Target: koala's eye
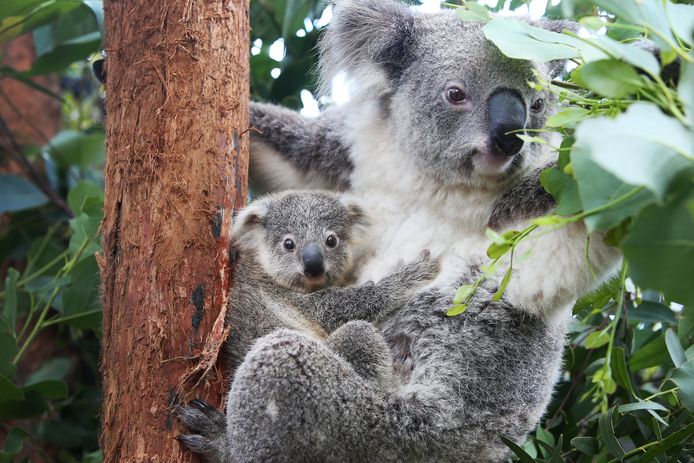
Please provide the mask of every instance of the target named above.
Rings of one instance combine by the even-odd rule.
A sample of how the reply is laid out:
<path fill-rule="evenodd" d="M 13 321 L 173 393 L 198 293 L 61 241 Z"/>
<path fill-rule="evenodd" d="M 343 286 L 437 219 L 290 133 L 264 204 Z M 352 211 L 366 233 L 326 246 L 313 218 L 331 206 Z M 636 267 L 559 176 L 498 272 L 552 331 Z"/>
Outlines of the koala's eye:
<path fill-rule="evenodd" d="M 295 248 L 295 244 L 293 240 L 289 238 L 288 238 L 284 240 L 283 245 L 285 250 L 290 251 L 294 250 Z"/>
<path fill-rule="evenodd" d="M 456 85 L 451 85 L 446 88 L 444 92 L 445 99 L 450 103 L 454 105 L 458 105 L 464 103 L 466 99 L 466 95 L 464 91 L 460 86 Z"/>
<path fill-rule="evenodd" d="M 543 98 L 539 98 L 533 102 L 530 108 L 532 112 L 538 113 L 544 110 L 545 106 L 545 101 Z"/>
<path fill-rule="evenodd" d="M 330 248 L 334 248 L 337 246 L 338 242 L 338 240 L 336 236 L 332 234 L 330 234 L 326 239 L 326 245 Z"/>

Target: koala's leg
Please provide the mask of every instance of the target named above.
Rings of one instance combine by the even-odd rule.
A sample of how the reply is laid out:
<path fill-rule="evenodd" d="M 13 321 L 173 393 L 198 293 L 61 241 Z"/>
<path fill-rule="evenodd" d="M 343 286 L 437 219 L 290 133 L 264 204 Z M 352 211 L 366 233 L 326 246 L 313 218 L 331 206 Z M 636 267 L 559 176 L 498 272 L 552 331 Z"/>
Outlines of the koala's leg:
<path fill-rule="evenodd" d="M 271 104 L 251 103 L 250 113 L 251 133 L 250 174 L 252 186 L 255 190 L 264 191 L 316 188 L 343 190 L 349 187 L 349 177 L 353 169 L 349 154 L 349 145 L 342 140 L 343 121 L 344 117 L 339 114 L 340 109 L 328 110 L 316 118 L 307 118 L 294 111 Z"/>
<path fill-rule="evenodd" d="M 202 456 L 206 463 L 231 463 L 226 427 L 226 422 L 224 414 L 215 408 L 200 400 L 194 400 L 187 406 L 183 406 L 178 409 L 177 413 L 182 423 L 192 434 L 178 436 L 177 439 L 190 450 Z"/>
<path fill-rule="evenodd" d="M 231 453 L 238 462 L 360 462 L 385 461 L 384 452 L 395 450 L 386 438 L 385 426 L 386 401 L 343 360 L 321 342 L 309 339 L 296 332 L 280 330 L 259 340 L 249 353 L 237 372 L 230 392 L 227 410 L 228 428 Z"/>
<path fill-rule="evenodd" d="M 350 364 L 360 376 L 378 388 L 392 388 L 395 384 L 395 378 L 393 373 L 392 358 L 389 347 L 382 336 L 371 323 L 363 321 L 353 321 L 344 325 L 332 333 L 325 342 L 327 346 Z"/>

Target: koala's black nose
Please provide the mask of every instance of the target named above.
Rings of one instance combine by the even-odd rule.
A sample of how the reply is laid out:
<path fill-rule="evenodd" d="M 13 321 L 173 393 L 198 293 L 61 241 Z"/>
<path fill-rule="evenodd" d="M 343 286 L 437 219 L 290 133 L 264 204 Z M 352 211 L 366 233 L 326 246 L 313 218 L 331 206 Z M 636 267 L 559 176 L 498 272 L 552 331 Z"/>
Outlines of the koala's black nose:
<path fill-rule="evenodd" d="M 523 140 L 515 136 L 525 128 L 526 116 L 526 110 L 524 102 L 518 93 L 507 89 L 503 89 L 496 92 L 489 98 L 489 103 L 490 134 L 493 149 L 499 154 L 507 156 L 513 156 L 519 152 L 523 145 Z"/>
<path fill-rule="evenodd" d="M 303 257 L 304 273 L 308 276 L 321 276 L 324 272 L 324 260 L 322 251 L 318 245 L 312 244 L 305 247 L 303 251 Z"/>

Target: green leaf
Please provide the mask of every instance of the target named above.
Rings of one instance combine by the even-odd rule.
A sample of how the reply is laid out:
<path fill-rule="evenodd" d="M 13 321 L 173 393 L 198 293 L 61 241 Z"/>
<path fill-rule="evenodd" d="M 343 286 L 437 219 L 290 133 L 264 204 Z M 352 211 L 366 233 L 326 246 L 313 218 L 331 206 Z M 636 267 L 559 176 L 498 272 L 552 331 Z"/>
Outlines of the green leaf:
<path fill-rule="evenodd" d="M 617 408 L 618 412 L 623 414 L 628 413 L 633 411 L 644 410 L 662 411 L 667 413 L 669 410 L 664 406 L 658 403 L 654 402 L 638 402 L 622 405 Z"/>
<path fill-rule="evenodd" d="M 625 454 L 625 452 L 621 445 L 616 438 L 613 423 L 613 414 L 616 407 L 609 410 L 599 418 L 599 436 L 609 453 L 616 457 L 621 459 Z"/>
<path fill-rule="evenodd" d="M 509 266 L 502 280 L 499 288 L 492 296 L 492 301 L 500 301 L 503 296 L 510 281 L 512 274 L 512 270 L 513 272 L 512 266 Z"/>
<path fill-rule="evenodd" d="M 75 265 L 70 274 L 73 282 L 63 293 L 63 305 L 62 316 L 67 324 L 83 329 L 97 330 L 100 326 L 101 319 L 99 286 L 100 288 L 99 270 L 94 256 L 90 255 L 80 261 Z"/>
<path fill-rule="evenodd" d="M 46 362 L 26 380 L 26 386 L 28 386 L 50 380 L 63 380 L 68 372 L 70 365 L 70 359 L 63 357 L 55 357 Z"/>
<path fill-rule="evenodd" d="M 69 248 L 71 255 L 75 255 L 78 250 L 84 241 L 88 240 L 89 244 L 82 254 L 81 259 L 87 258 L 100 250 L 100 241 L 98 235 L 99 228 L 103 215 L 103 200 L 99 197 L 87 197 L 84 201 L 79 215 L 70 220 L 70 226 L 72 233 L 70 240 Z"/>
<path fill-rule="evenodd" d="M 654 340 L 636 350 L 629 361 L 629 367 L 634 372 L 647 368 L 660 365 L 670 364 L 671 360 L 665 344 L 664 334 Z"/>
<path fill-rule="evenodd" d="M 27 391 L 25 395 L 24 399 L 19 401 L 8 401 L 0 402 L 0 419 L 27 419 L 41 414 L 48 409 L 48 405 L 42 394 L 38 391 Z"/>
<path fill-rule="evenodd" d="M 535 460 L 524 450 L 520 446 L 510 439 L 502 435 L 498 436 L 502 441 L 505 444 L 511 449 L 518 458 L 520 462 L 525 463 L 535 463 Z"/>
<path fill-rule="evenodd" d="M 11 401 L 19 401 L 24 399 L 24 395 L 21 389 L 17 386 L 7 377 L 3 375 L 0 375 L 0 402 Z"/>
<path fill-rule="evenodd" d="M 639 306 L 629 309 L 627 313 L 629 320 L 634 320 L 640 322 L 645 322 L 654 323 L 658 322 L 670 324 L 675 324 L 676 322 L 675 315 L 672 309 L 662 304 L 650 301 L 643 301 Z"/>
<path fill-rule="evenodd" d="M 60 166 L 65 167 L 75 166 L 87 168 L 93 165 L 99 165 L 103 161 L 104 153 L 104 134 L 100 132 L 89 134 L 72 130 L 66 130 L 57 134 L 51 141 L 48 146 L 48 150 L 52 156 Z"/>
<path fill-rule="evenodd" d="M 101 33 L 97 31 L 78 37 L 69 40 L 62 43 L 50 52 L 38 58 L 33 64 L 30 70 L 23 73 L 24 76 L 31 77 L 59 71 L 64 69 L 72 63 L 86 58 L 90 55 L 98 50 L 101 44 Z"/>
<path fill-rule="evenodd" d="M 581 201 L 579 197 L 578 186 L 573 177 L 556 168 L 548 168 L 543 171 L 540 176 L 541 185 L 557 200 L 557 206 L 555 210 L 557 214 L 566 216 L 574 214 L 582 209 Z"/>
<path fill-rule="evenodd" d="M 641 26 L 656 32 L 651 38 L 664 50 L 672 49 L 671 44 L 676 43 L 670 29 L 670 23 L 665 12 L 664 3 L 660 0 L 641 0 L 637 2 L 625 2 L 622 0 L 594 0 L 594 3 L 601 8 L 609 12 L 614 14 L 629 24 Z"/>
<path fill-rule="evenodd" d="M 586 338 L 584 342 L 585 347 L 589 349 L 596 349 L 601 347 L 605 345 L 610 341 L 611 337 L 607 330 L 602 330 L 600 331 L 595 331 L 589 334 Z"/>
<path fill-rule="evenodd" d="M 643 85 L 643 80 L 634 69 L 632 66 L 621 61 L 612 59 L 608 60 L 600 60 L 587 63 L 579 67 L 573 72 L 573 76 L 576 81 L 597 94 L 610 98 L 622 98 L 636 93 Z"/>
<path fill-rule="evenodd" d="M 584 108 L 578 107 L 570 107 L 559 112 L 549 117 L 546 123 L 546 127 L 557 128 L 559 127 L 572 128 L 578 123 L 584 120 L 590 116 L 590 111 Z"/>
<path fill-rule="evenodd" d="M 600 117 L 587 120 L 581 123 L 576 130 L 576 146 L 583 150 L 599 165 L 616 177 L 631 185 L 644 186 L 653 192 L 659 199 L 664 199 L 672 184 L 677 178 L 694 172 L 694 139 L 689 131 L 676 120 L 663 114 L 657 106 L 649 103 L 636 103 L 615 119 Z"/>
<path fill-rule="evenodd" d="M 42 191 L 33 184 L 24 178 L 15 175 L 7 174 L 0 174 L 0 197 L 3 199 L 0 202 L 0 213 L 13 212 L 38 207 L 47 203 L 48 199 Z"/>
<path fill-rule="evenodd" d="M 668 328 L 665 333 L 665 340 L 667 348 L 674 365 L 678 368 L 682 366 L 687 360 L 686 356 L 679 339 L 676 333 L 670 328 Z"/>
<path fill-rule="evenodd" d="M 77 1 L 53 0 L 3 0 L 3 7 L 0 11 L 0 45 L 6 43 L 13 38 L 32 30 L 40 25 L 45 24 L 53 20 L 60 15 L 80 6 L 81 2 Z"/>
<path fill-rule="evenodd" d="M 507 56 L 511 58 L 544 62 L 561 59 L 580 58 L 580 40 L 564 35 L 531 26 L 519 20 L 495 18 L 483 27 L 483 31 L 486 38 L 492 42 Z"/>
<path fill-rule="evenodd" d="M 636 187 L 625 183 L 600 166 L 592 159 L 587 151 L 578 147 L 573 148 L 571 157 L 574 174 L 578 187 L 578 191 L 584 210 L 588 211 L 596 209 L 626 197 L 632 193 Z M 618 225 L 625 219 L 631 217 L 647 205 L 654 202 L 655 198 L 649 190 L 642 189 L 614 206 L 597 214 L 586 217 L 584 221 L 589 231 L 600 230 L 608 230 Z"/>
<path fill-rule="evenodd" d="M 685 362 L 678 368 L 674 370 L 671 376 L 671 380 L 679 387 L 678 396 L 683 404 L 690 412 L 694 412 L 694 360 L 689 360 Z"/>
<path fill-rule="evenodd" d="M 63 381 L 57 380 L 46 380 L 21 388 L 25 395 L 31 392 L 37 392 L 47 399 L 63 399 L 67 397 L 67 386 Z"/>
<path fill-rule="evenodd" d="M 694 435 L 694 423 L 690 423 L 685 427 L 674 432 L 646 451 L 646 453 L 639 457 L 638 463 L 647 463 L 655 459 L 660 454 L 678 445 L 688 442 L 690 438 Z"/>
<path fill-rule="evenodd" d="M 626 362 L 624 349 L 620 347 L 615 347 L 612 352 L 610 363 L 610 368 L 616 383 L 633 395 L 635 395 L 628 372 Z"/>
<path fill-rule="evenodd" d="M 590 456 L 595 455 L 599 452 L 600 447 L 597 439 L 593 437 L 574 437 L 570 442 L 573 447 L 580 452 Z"/>
<path fill-rule="evenodd" d="M 512 244 L 510 243 L 496 244 L 498 243 L 491 243 L 487 249 L 487 256 L 491 259 L 495 259 L 500 257 L 506 254 L 511 248 Z"/>
<path fill-rule="evenodd" d="M 467 1 L 464 6 L 461 6 L 456 9 L 456 13 L 461 20 L 468 22 L 486 22 L 491 19 L 491 15 L 486 7 L 476 2 Z"/>
<path fill-rule="evenodd" d="M 630 264 L 630 276 L 639 286 L 664 292 L 668 299 L 685 304 L 694 304 L 694 289 L 690 272 L 681 271 L 690 267 L 694 259 L 694 219 L 686 207 L 687 198 L 680 199 L 664 207 L 650 206 L 642 212 L 632 226 L 631 232 L 623 244 L 624 253 Z"/>
<path fill-rule="evenodd" d="M 29 437 L 29 434 L 20 428 L 13 428 L 6 436 L 4 448 L 0 453 L 0 462 L 5 463 L 9 463 L 13 462 L 15 457 L 20 453 L 23 447 L 23 442 L 25 438 Z"/>
<path fill-rule="evenodd" d="M 0 314 L 0 374 L 10 378 L 14 376 L 16 369 L 12 362 L 18 350 L 14 327 L 10 326 L 4 316 Z"/>
<path fill-rule="evenodd" d="M 464 285 L 457 289 L 453 300 L 453 304 L 461 304 L 467 301 L 473 294 L 477 287 L 477 285 Z"/>
<path fill-rule="evenodd" d="M 448 309 L 448 310 L 446 314 L 450 317 L 459 315 L 463 313 L 467 310 L 467 304 L 457 304 Z"/>
<path fill-rule="evenodd" d="M 17 294 L 16 287 L 19 276 L 19 272 L 13 268 L 10 268 L 7 273 L 7 276 L 5 280 L 4 290 L 5 294 L 4 309 L 4 316 L 10 326 L 15 328 L 17 317 Z"/>
<path fill-rule="evenodd" d="M 70 191 L 67 198 L 68 204 L 75 215 L 78 215 L 81 211 L 86 198 L 91 197 L 95 197 L 103 200 L 103 188 L 93 182 L 82 180 L 77 183 Z"/>

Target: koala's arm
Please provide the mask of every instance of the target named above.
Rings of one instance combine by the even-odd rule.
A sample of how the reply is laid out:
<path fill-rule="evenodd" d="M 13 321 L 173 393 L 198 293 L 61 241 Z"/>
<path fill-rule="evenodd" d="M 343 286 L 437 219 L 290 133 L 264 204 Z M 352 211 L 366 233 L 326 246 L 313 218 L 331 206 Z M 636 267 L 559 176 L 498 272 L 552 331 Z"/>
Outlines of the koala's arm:
<path fill-rule="evenodd" d="M 515 306 L 546 314 L 574 303 L 577 297 L 594 289 L 615 273 L 622 256 L 617 249 L 604 243 L 602 233 L 596 232 L 589 234 L 583 222 L 577 222 L 551 232 L 541 228 L 519 245 L 515 252 L 516 256 L 527 255 L 525 259 L 515 259 L 513 267 L 513 274 L 505 294 L 506 299 Z M 500 232 L 512 229 L 519 230 L 527 226 L 529 220 L 551 213 L 556 205 L 555 199 L 540 185 L 540 173 L 551 164 L 530 173 L 519 181 L 497 200 L 488 227 Z"/>
<path fill-rule="evenodd" d="M 403 306 L 415 291 L 434 279 L 439 272 L 440 266 L 438 259 L 433 259 L 428 252 L 424 252 L 419 258 L 411 262 L 398 264 L 392 273 L 375 284 L 371 282 L 358 286 L 339 288 L 329 288 L 300 296 L 299 304 L 305 314 L 318 322 L 326 331 L 331 332 L 348 322 L 354 320 L 374 321 Z"/>
<path fill-rule="evenodd" d="M 253 188 L 262 191 L 315 188 L 343 190 L 349 187 L 349 177 L 353 168 L 349 155 L 349 146 L 342 137 L 344 115 L 340 113 L 341 109 L 337 108 L 325 111 L 317 118 L 307 118 L 294 111 L 271 104 L 251 103 L 250 116 L 251 130 L 250 175 Z"/>

